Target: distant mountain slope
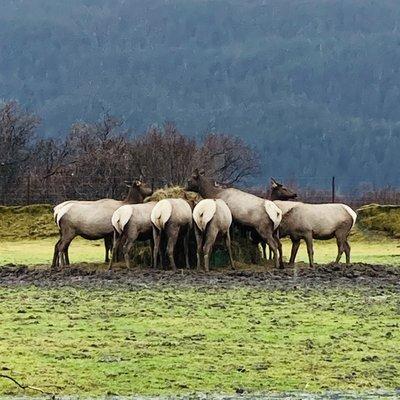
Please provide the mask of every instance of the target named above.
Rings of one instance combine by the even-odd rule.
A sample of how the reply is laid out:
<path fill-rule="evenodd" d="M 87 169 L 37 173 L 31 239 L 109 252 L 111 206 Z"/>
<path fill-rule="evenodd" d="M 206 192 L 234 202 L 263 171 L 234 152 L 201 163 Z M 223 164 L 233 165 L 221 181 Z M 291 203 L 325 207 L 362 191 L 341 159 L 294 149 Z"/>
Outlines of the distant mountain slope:
<path fill-rule="evenodd" d="M 399 171 L 400 126 L 400 2 L 393 0 L 209 0 L 3 0 L 0 4 L 0 96 L 6 99 L 14 98 L 43 118 L 43 132 L 48 135 L 64 135 L 75 120 L 95 120 L 104 109 L 120 116 L 138 133 L 150 124 L 168 119 L 176 122 L 182 131 L 192 135 L 214 130 L 241 135 L 257 145 L 262 154 L 265 174 L 284 178 L 315 179 L 316 184 L 332 174 L 337 175 L 344 189 L 362 182 L 400 185 Z"/>

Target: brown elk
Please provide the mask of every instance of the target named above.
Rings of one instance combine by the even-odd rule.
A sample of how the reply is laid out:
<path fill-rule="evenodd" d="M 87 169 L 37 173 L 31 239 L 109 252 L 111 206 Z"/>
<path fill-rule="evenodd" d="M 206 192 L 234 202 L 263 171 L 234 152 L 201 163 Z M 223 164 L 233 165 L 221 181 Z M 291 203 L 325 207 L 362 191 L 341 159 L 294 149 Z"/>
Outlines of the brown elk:
<path fill-rule="evenodd" d="M 95 201 L 68 201 L 56 206 L 54 211 L 55 219 L 60 231 L 60 238 L 55 246 L 52 267 L 53 268 L 60 266 L 69 265 L 68 248 L 73 239 L 77 236 L 90 240 L 104 239 L 106 244 L 106 261 L 108 257 L 108 250 L 111 249 L 112 242 L 113 228 L 111 220 L 113 213 L 120 207 L 125 204 L 143 203 L 144 198 L 152 194 L 152 189 L 139 180 L 135 180 L 129 188 L 128 195 L 124 200 L 120 201 L 112 199 L 103 199 Z"/>
<path fill-rule="evenodd" d="M 197 268 L 201 269 L 201 255 L 204 255 L 204 265 L 205 271 L 209 271 L 209 261 L 212 248 L 218 236 L 223 237 L 229 254 L 231 268 L 234 269 L 234 263 L 232 255 L 230 232 L 230 227 L 232 223 L 232 215 L 230 209 L 222 199 L 202 199 L 195 207 L 193 211 L 193 219 L 195 223 L 195 230 L 197 246 Z"/>
<path fill-rule="evenodd" d="M 151 221 L 153 225 L 153 238 L 154 242 L 153 257 L 153 265 L 156 269 L 158 262 L 158 257 L 162 258 L 160 248 L 161 236 L 165 235 L 167 242 L 167 253 L 169 258 L 169 262 L 172 269 L 176 271 L 176 266 L 174 256 L 175 247 L 179 236 L 183 236 L 186 268 L 189 268 L 189 235 L 192 225 L 192 210 L 188 202 L 182 198 L 174 199 L 170 198 L 159 201 L 152 210 L 151 215 Z"/>
<path fill-rule="evenodd" d="M 282 220 L 278 230 L 279 232 L 279 237 L 284 237 L 289 236 L 292 242 L 291 254 L 289 264 L 294 264 L 301 238 L 306 242 L 310 266 L 314 265 L 313 254 L 313 239 L 326 240 L 335 237 L 337 242 L 338 252 L 336 262 L 340 261 L 343 251 L 346 255 L 346 263 L 350 263 L 350 246 L 348 242 L 348 238 L 350 231 L 356 222 L 357 214 L 347 205 L 338 203 L 316 204 L 310 204 L 287 200 L 296 197 L 294 193 L 290 198 L 290 191 L 273 179 L 271 179 L 271 199 L 274 199 L 274 203 L 282 210 Z"/>
<path fill-rule="evenodd" d="M 123 250 L 125 262 L 128 269 L 130 268 L 130 254 L 135 241 L 144 241 L 151 240 L 152 250 L 153 252 L 153 238 L 151 217 L 151 213 L 154 207 L 158 203 L 153 201 L 141 204 L 125 205 L 119 208 L 113 213 L 112 220 L 112 224 L 114 228 L 114 240 L 112 256 L 109 265 L 109 269 L 111 269 L 114 261 L 116 261 L 119 246 L 122 239 L 125 239 Z"/>
<path fill-rule="evenodd" d="M 223 199 L 228 206 L 232 214 L 233 220 L 240 225 L 258 234 L 260 238 L 270 246 L 274 254 L 275 266 L 282 265 L 282 261 L 278 256 L 278 247 L 280 247 L 280 242 L 274 234 L 281 220 L 281 211 L 273 202 L 234 188 L 226 188 L 216 185 L 214 180 L 204 176 L 204 172 L 200 172 L 196 169 L 188 181 L 187 190 L 198 192 L 203 198 L 216 199 Z"/>

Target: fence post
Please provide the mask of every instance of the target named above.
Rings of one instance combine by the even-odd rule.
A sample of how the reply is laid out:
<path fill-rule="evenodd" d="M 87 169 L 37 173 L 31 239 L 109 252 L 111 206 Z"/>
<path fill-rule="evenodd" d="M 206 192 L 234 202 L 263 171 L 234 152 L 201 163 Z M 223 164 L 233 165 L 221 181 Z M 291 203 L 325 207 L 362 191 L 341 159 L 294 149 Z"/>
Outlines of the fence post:
<path fill-rule="evenodd" d="M 27 187 L 26 200 L 26 204 L 29 205 L 31 200 L 31 179 L 30 172 L 29 170 L 27 177 Z"/>
<path fill-rule="evenodd" d="M 332 179 L 332 203 L 335 203 L 335 176 L 333 176 Z"/>

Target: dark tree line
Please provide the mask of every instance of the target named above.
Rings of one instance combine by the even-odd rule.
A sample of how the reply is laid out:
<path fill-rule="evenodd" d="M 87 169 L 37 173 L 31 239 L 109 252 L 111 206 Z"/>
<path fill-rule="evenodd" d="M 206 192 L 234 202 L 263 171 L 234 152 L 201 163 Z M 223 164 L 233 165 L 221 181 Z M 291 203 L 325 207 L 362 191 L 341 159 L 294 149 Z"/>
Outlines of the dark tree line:
<path fill-rule="evenodd" d="M 346 190 L 356 183 L 390 184 L 400 186 L 398 152 L 400 143 L 400 2 L 393 0 L 254 0 L 250 1 L 222 0 L 217 1 L 179 0 L 126 1 L 120 0 L 2 0 L 0 4 L 0 87 L 1 97 L 17 99 L 43 118 L 43 130 L 47 136 L 63 137 L 76 120 L 94 121 L 104 108 L 122 115 L 127 124 L 139 132 L 144 132 L 149 124 L 170 119 L 186 134 L 194 136 L 199 132 L 224 131 L 237 135 L 260 148 L 262 170 L 287 179 L 299 179 L 303 176 L 312 177 L 336 176 Z"/>
<path fill-rule="evenodd" d="M 185 135 L 171 122 L 166 122 L 161 126 L 151 126 L 143 135 L 133 136 L 120 120 L 106 112 L 97 123 L 80 122 L 74 123 L 65 139 L 44 138 L 38 134 L 40 119 L 34 115 L 24 110 L 15 102 L 9 102 L 0 106 L 0 200 L 2 204 L 23 204 L 37 202 L 57 203 L 66 199 L 96 199 L 105 197 L 122 198 L 126 190 L 124 182 L 134 179 L 143 179 L 156 188 L 168 185 L 184 185 L 194 168 L 201 168 L 224 184 L 239 184 L 260 171 L 258 153 L 241 139 L 235 136 L 213 133 L 205 134 L 200 141 Z"/>

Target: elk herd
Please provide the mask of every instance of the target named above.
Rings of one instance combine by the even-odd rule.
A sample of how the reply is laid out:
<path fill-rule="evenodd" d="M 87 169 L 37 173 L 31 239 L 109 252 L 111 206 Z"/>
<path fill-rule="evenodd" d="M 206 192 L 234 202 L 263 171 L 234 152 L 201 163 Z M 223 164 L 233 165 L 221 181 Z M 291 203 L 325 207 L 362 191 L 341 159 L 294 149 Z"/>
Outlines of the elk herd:
<path fill-rule="evenodd" d="M 130 185 L 128 194 L 124 200 L 103 199 L 95 201 L 66 201 L 54 207 L 54 219 L 59 229 L 60 237 L 54 248 L 52 268 L 62 267 L 69 264 L 68 248 L 76 235 L 91 240 L 103 239 L 105 246 L 105 260 L 111 268 L 121 255 L 121 251 L 127 267 L 131 268 L 131 254 L 135 241 L 149 241 L 151 246 L 152 264 L 155 269 L 160 263 L 164 267 L 167 263 L 171 269 L 176 270 L 177 243 L 183 243 L 180 247 L 186 268 L 190 268 L 190 235 L 193 230 L 196 241 L 197 268 L 209 271 L 211 253 L 217 239 L 222 239 L 226 245 L 231 269 L 235 268 L 231 246 L 231 230 L 233 224 L 246 232 L 253 243 L 261 244 L 265 258 L 267 244 L 275 267 L 283 267 L 283 253 L 280 238 L 289 237 L 292 243 L 289 264 L 294 264 L 301 239 L 306 243 L 310 267 L 314 265 L 313 239 L 325 240 L 336 238 L 338 250 L 336 262 L 339 262 L 344 251 L 346 258 L 346 263 L 350 263 L 350 246 L 348 240 L 349 234 L 356 221 L 356 213 L 347 205 L 338 203 L 318 204 L 303 203 L 295 200 L 296 194 L 271 178 L 271 201 L 235 188 L 229 188 L 219 185 L 201 171 L 195 170 L 188 180 L 186 190 L 198 193 L 202 199 L 195 204 L 187 198 L 169 198 L 158 201 L 145 201 L 152 193 L 152 189 L 140 180 L 136 180 Z"/>

